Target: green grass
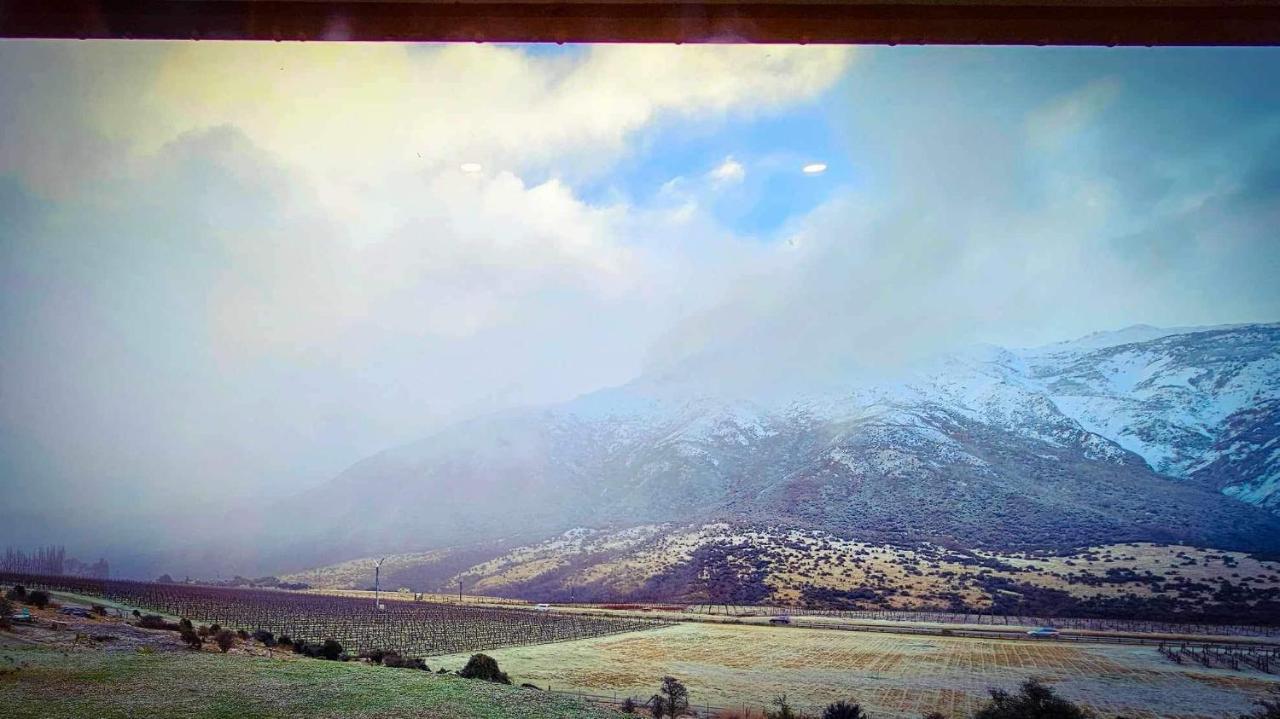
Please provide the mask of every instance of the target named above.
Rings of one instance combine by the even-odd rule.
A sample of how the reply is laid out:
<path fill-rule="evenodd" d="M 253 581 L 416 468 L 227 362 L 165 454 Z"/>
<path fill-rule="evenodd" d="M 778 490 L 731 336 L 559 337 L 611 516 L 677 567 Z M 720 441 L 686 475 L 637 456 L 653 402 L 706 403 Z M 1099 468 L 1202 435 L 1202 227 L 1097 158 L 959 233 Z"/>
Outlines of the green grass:
<path fill-rule="evenodd" d="M 152 653 L 85 651 L 64 653 L 46 648 L 0 647 L 0 715 L 9 719 L 73 717 L 190 717 L 238 719 L 244 717 L 380 717 L 416 717 L 448 719 L 592 719 L 618 716 L 613 712 L 592 707 L 571 698 L 551 696 L 541 692 L 409 670 L 391 669 L 361 664 L 298 659 L 288 660 L 186 652 Z"/>

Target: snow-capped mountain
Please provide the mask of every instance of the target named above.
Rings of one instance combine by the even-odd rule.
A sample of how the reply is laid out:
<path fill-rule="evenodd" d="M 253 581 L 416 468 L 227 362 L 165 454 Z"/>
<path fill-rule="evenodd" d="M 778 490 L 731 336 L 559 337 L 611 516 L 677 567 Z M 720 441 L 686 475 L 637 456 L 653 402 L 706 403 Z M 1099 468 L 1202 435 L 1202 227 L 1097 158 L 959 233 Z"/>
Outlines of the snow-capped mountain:
<path fill-rule="evenodd" d="M 981 346 L 904 368 L 894 376 L 848 376 L 817 386 L 777 385 L 752 392 L 728 392 L 694 374 L 647 377 L 552 407 L 504 413 L 460 424 L 420 442 L 371 457 L 289 507 L 326 519 L 328 541 L 346 547 L 421 548 L 561 531 L 571 527 L 716 520 L 796 526 L 853 538 L 904 543 L 923 541 L 973 547 L 1057 547 L 1132 540 L 1175 541 L 1246 550 L 1280 550 L 1280 324 L 1168 329 L 1137 327 L 1028 350 Z"/>

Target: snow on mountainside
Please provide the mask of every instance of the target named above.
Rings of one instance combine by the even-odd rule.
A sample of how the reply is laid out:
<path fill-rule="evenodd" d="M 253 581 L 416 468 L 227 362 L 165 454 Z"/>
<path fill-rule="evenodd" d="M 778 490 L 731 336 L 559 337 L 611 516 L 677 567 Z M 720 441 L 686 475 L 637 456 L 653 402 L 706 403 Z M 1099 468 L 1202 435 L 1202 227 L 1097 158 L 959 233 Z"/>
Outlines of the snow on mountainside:
<path fill-rule="evenodd" d="M 745 392 L 728 392 L 695 375 L 647 377 L 552 407 L 504 413 L 463 423 L 415 444 L 370 458 L 291 506 L 345 527 L 325 536 L 337 545 L 417 548 L 560 531 L 570 527 L 681 521 L 769 522 L 882 541 L 1013 547 L 1060 546 L 1119 541 L 1180 541 L 1245 550 L 1280 550 L 1280 517 L 1280 492 L 1280 324 L 1166 330 L 1140 326 L 1033 349 L 974 348 L 904 369 L 897 377 L 848 377 L 817 386 L 778 386 Z"/>
<path fill-rule="evenodd" d="M 1280 512 L 1278 445 L 1277 404 L 1280 400 L 1280 324 L 1196 329 L 1139 342 L 1110 344 L 1084 353 L 1064 347 L 1043 348 L 1027 356 L 1031 375 L 1054 404 L 1086 429 L 1140 455 L 1157 472 L 1174 477 L 1206 480 L 1227 494 Z"/>

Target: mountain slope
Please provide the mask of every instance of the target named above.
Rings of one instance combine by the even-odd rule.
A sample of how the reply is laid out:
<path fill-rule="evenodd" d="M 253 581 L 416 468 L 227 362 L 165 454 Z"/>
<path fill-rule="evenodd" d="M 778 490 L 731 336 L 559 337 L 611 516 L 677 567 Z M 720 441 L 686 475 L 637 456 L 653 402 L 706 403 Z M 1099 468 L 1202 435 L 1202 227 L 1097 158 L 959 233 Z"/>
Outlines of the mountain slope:
<path fill-rule="evenodd" d="M 1168 330 L 1141 327 L 1023 351 L 988 346 L 931 360 L 890 378 L 851 376 L 825 386 L 726 393 L 699 375 L 646 377 L 557 406 L 484 417 L 361 462 L 321 489 L 288 504 L 326 530 L 307 544 L 332 556 L 488 542 L 510 546 L 575 527 L 720 520 L 777 524 L 876 541 L 998 548 L 1068 547 L 1136 540 L 1177 542 L 1251 551 L 1280 549 L 1280 518 L 1264 509 L 1277 509 L 1277 406 L 1280 402 L 1280 324 Z"/>

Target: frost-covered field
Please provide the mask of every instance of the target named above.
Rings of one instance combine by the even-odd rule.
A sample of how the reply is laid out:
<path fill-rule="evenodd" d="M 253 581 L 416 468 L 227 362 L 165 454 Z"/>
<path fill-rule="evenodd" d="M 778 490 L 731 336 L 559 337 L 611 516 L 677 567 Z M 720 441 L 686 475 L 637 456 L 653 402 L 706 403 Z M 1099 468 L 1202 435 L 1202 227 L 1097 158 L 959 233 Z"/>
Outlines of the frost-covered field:
<path fill-rule="evenodd" d="M 983 703 L 989 687 L 1010 687 L 1033 675 L 1055 685 L 1063 695 L 1090 706 L 1104 716 L 1192 718 L 1233 716 L 1252 710 L 1255 701 L 1280 688 L 1280 677 L 1261 673 L 1200 668 L 1170 663 L 1151 647 L 908 636 L 815 630 L 690 623 L 647 632 L 552 645 L 498 650 L 492 653 L 515 680 L 558 689 L 649 697 L 665 673 L 675 675 L 689 686 L 692 702 L 757 710 L 774 696 L 785 692 L 793 704 L 813 709 L 839 698 L 855 698 L 875 717 L 918 717 L 930 710 L 959 718 Z M 467 657 L 453 656 L 435 660 L 451 670 L 462 666 Z"/>

